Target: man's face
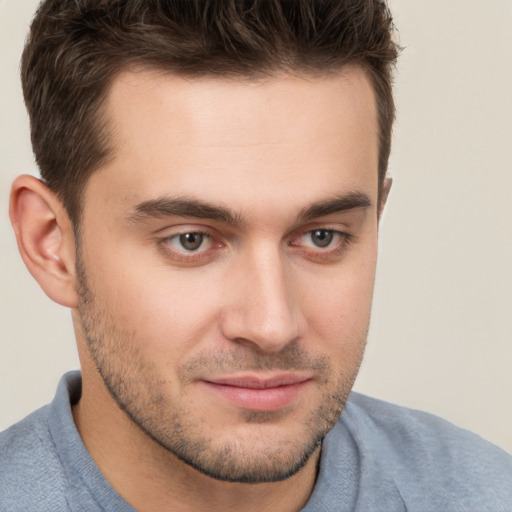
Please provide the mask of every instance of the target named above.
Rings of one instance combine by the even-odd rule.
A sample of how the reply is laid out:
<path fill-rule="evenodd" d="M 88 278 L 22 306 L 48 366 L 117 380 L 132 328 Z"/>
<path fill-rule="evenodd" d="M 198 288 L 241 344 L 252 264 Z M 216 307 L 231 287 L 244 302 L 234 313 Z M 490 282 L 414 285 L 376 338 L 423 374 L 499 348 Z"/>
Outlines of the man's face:
<path fill-rule="evenodd" d="M 202 472 L 223 480 L 252 482 L 282 480 L 297 471 L 317 449 L 323 437 L 335 423 L 353 383 L 363 355 L 369 321 L 377 248 L 377 185 L 378 141 L 376 109 L 370 82 L 359 68 L 348 68 L 340 75 L 310 78 L 282 76 L 258 82 L 205 79 L 188 80 L 154 72 L 126 72 L 115 81 L 105 109 L 114 138 L 113 161 L 92 176 L 85 191 L 78 262 L 81 300 L 75 319 L 82 360 L 94 360 L 111 395 L 133 421 L 162 446 Z M 99 375 L 84 368 L 84 391 Z"/>

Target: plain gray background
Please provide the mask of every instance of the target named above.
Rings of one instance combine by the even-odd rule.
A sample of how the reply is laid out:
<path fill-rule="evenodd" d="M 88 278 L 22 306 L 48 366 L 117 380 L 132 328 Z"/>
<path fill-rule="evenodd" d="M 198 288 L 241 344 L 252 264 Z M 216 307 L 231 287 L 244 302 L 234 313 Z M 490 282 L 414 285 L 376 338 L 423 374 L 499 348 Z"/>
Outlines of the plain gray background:
<path fill-rule="evenodd" d="M 512 452 L 512 4 L 511 0 L 390 0 L 404 50 L 395 82 L 398 113 L 390 170 L 394 184 L 381 231 L 381 250 L 371 331 L 366 358 L 356 386 L 357 390 L 395 402 L 433 412 L 476 432 Z M 17 252 L 7 215 L 8 193 L 12 180 L 18 173 L 37 173 L 32 157 L 28 127 L 18 76 L 18 64 L 28 24 L 38 2 L 34 0 L 0 0 L 0 384 L 0 430 L 51 399 L 61 373 L 78 365 L 69 311 L 52 303 L 28 274 Z"/>

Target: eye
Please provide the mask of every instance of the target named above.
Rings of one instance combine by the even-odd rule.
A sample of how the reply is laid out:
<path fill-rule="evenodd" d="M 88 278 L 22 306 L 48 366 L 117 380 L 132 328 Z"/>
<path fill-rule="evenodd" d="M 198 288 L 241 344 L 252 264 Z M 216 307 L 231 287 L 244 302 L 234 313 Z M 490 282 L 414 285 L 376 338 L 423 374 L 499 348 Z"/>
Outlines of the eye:
<path fill-rule="evenodd" d="M 307 259 L 314 262 L 322 263 L 339 261 L 343 256 L 354 238 L 351 234 L 334 229 L 330 229 L 322 227 L 303 231 L 290 240 L 290 246 L 299 251 Z"/>
<path fill-rule="evenodd" d="M 335 236 L 335 232 L 331 230 L 319 229 L 311 232 L 305 235 L 309 237 L 313 245 L 320 248 L 324 248 L 330 246 Z"/>
<path fill-rule="evenodd" d="M 304 246 L 312 248 L 318 248 L 323 249 L 330 248 L 331 246 L 339 244 L 343 237 L 342 233 L 333 230 L 323 229 L 316 229 L 303 234 L 301 242 Z"/>
<path fill-rule="evenodd" d="M 208 234 L 199 232 L 188 232 L 174 235 L 167 238 L 167 242 L 177 251 L 190 253 L 197 252 L 208 249 L 212 243 L 211 237 Z"/>

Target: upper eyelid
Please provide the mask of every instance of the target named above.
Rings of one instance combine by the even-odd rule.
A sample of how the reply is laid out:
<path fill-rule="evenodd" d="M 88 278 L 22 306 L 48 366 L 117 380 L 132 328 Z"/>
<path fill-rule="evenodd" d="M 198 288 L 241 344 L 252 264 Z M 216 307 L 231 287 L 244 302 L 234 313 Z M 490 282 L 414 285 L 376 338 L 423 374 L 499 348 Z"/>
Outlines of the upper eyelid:
<path fill-rule="evenodd" d="M 151 236 L 155 237 L 161 240 L 163 240 L 182 235 L 187 234 L 194 233 L 206 235 L 212 237 L 218 236 L 218 230 L 214 229 L 209 226 L 202 225 L 186 224 L 181 224 L 177 225 L 167 225 L 151 232 Z"/>
<path fill-rule="evenodd" d="M 351 236 L 350 234 L 345 231 L 339 230 L 341 229 L 320 228 L 316 228 L 302 232 L 299 236 L 303 236 L 314 233 L 318 231 L 324 231 L 332 233 L 335 235 L 338 235 L 342 237 L 346 237 Z"/>
<path fill-rule="evenodd" d="M 349 229 L 349 227 L 354 223 L 342 222 L 338 221 L 340 220 L 319 219 L 317 220 L 313 220 L 303 224 L 298 225 L 293 231 L 298 231 L 296 232 L 304 231 L 302 232 L 313 231 L 319 229 L 323 229 L 328 230 L 344 232 Z"/>
<path fill-rule="evenodd" d="M 326 223 L 327 224 L 323 224 L 319 223 L 318 225 L 308 226 L 304 228 L 300 228 L 293 231 L 289 237 L 290 239 L 303 236 L 309 233 L 321 230 L 328 231 L 339 234 L 345 236 L 352 236 L 347 228 L 342 228 L 338 226 L 335 227 Z"/>
<path fill-rule="evenodd" d="M 173 238 L 188 234 L 199 234 L 207 236 L 209 236 L 211 239 L 213 236 L 209 230 L 193 229 L 189 230 L 181 230 L 167 235 L 163 235 L 162 238 L 165 239 Z"/>
<path fill-rule="evenodd" d="M 227 225 L 219 224 L 214 220 L 212 221 L 213 225 L 208 222 L 209 219 L 189 219 L 183 218 L 176 222 L 172 222 L 156 229 L 152 232 L 157 233 L 167 230 L 178 229 L 183 232 L 190 232 L 208 230 L 224 232 L 243 232 L 249 229 L 243 227 L 237 228 Z M 300 223 L 290 227 L 290 232 L 303 231 L 308 231 L 318 229 L 322 229 L 340 231 L 345 231 L 348 227 L 347 223 L 332 219 L 311 219 L 304 223 Z M 340 225 L 345 226 L 340 230 Z"/>
<path fill-rule="evenodd" d="M 237 229 L 227 225 L 225 226 L 211 225 L 207 224 L 190 222 L 190 223 L 185 222 L 177 224 L 169 224 L 152 232 L 152 236 L 155 236 L 161 239 L 170 238 L 168 237 L 189 233 L 201 233 L 210 236 L 212 239 L 231 243 L 241 236 L 239 231 Z"/>

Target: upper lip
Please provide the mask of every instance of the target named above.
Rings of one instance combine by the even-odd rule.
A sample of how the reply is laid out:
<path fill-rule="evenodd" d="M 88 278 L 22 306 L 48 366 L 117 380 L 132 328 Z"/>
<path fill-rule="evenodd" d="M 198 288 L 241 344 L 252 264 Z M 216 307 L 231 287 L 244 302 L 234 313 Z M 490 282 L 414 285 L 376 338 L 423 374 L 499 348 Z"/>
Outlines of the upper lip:
<path fill-rule="evenodd" d="M 293 374 L 287 373 L 265 377 L 254 375 L 242 375 L 203 379 L 204 381 L 213 384 L 255 389 L 264 389 L 301 383 L 311 379 L 310 375 L 294 373 Z"/>

